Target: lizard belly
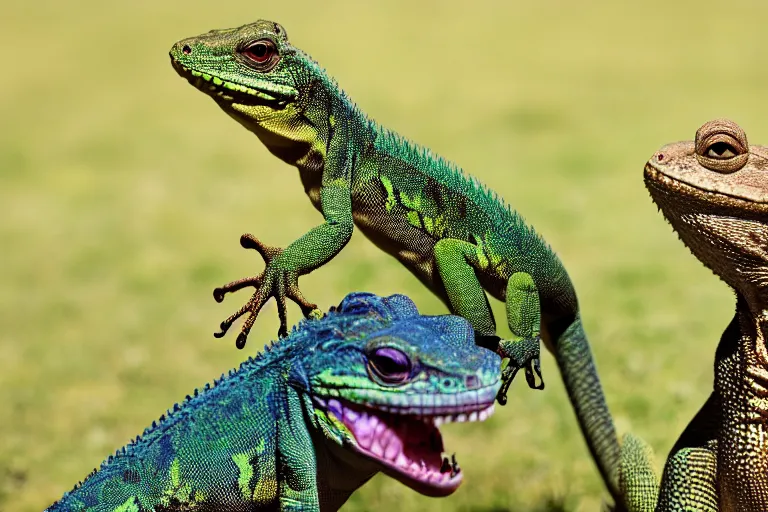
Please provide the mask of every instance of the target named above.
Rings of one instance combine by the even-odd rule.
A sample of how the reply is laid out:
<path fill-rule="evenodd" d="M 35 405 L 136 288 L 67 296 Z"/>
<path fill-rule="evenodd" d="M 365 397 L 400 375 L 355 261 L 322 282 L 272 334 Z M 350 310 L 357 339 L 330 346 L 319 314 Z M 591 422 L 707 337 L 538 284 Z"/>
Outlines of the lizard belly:
<path fill-rule="evenodd" d="M 437 270 L 434 258 L 434 246 L 437 241 L 423 231 L 410 224 L 404 216 L 377 213 L 374 208 L 367 208 L 363 205 L 354 205 L 353 210 L 353 216 L 355 224 L 365 236 L 383 251 L 393 256 L 399 261 L 433 292 L 444 299 L 445 291 Z"/>
<path fill-rule="evenodd" d="M 397 259 L 427 287 L 445 303 L 449 304 L 444 285 L 438 272 L 434 255 L 434 246 L 438 241 L 423 230 L 410 224 L 405 216 L 376 213 L 356 206 L 353 210 L 354 222 L 361 232 L 379 248 Z M 502 302 L 505 298 L 507 276 L 503 276 L 493 271 L 474 269 L 483 288 L 492 296 Z"/>
<path fill-rule="evenodd" d="M 720 388 L 724 398 L 724 423 L 718 443 L 718 469 L 720 484 L 720 499 L 721 511 L 768 511 L 768 380 L 762 366 L 755 365 L 751 357 L 746 355 L 747 364 L 742 365 L 741 358 L 727 363 L 719 375 Z"/>

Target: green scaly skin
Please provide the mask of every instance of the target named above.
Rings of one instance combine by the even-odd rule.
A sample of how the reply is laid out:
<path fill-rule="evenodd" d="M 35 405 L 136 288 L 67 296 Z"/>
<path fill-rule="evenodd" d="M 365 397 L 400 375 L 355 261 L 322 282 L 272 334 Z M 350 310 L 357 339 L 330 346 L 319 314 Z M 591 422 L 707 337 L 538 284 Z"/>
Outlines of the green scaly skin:
<path fill-rule="evenodd" d="M 697 131 L 695 140 L 670 144 L 660 149 L 645 166 L 645 181 L 653 199 L 685 244 L 697 258 L 728 284 L 736 293 L 736 314 L 723 334 L 715 356 L 714 391 L 674 445 L 666 462 L 660 488 L 654 473 L 650 452 L 638 438 L 630 437 L 622 447 L 620 476 L 622 489 L 629 509 L 635 511 L 768 511 L 768 350 L 765 343 L 768 330 L 768 183 L 768 148 L 748 145 L 745 132 L 730 120 L 714 120 L 705 124 Z"/>
<path fill-rule="evenodd" d="M 498 401 L 505 404 L 508 388 L 517 371 L 524 368 L 529 386 L 538 388 L 540 340 L 555 354 L 571 400 L 590 449 L 612 494 L 617 497 L 618 443 L 580 317 L 575 290 L 559 258 L 523 219 L 496 195 L 454 165 L 381 126 L 361 112 L 318 64 L 288 41 L 284 27 L 264 20 L 235 29 L 217 30 L 177 42 L 169 52 L 176 72 L 212 98 L 224 111 L 260 138 L 270 152 L 298 169 L 307 195 L 326 220 L 283 249 L 266 246 L 252 235 L 243 235 L 241 245 L 259 251 L 267 263 L 263 274 L 236 281 L 213 291 L 217 302 L 227 293 L 251 286 L 257 288 L 246 305 L 222 323 L 220 337 L 242 315 L 249 313 L 236 342 L 241 348 L 261 307 L 272 297 L 276 298 L 283 335 L 286 327 L 285 299 L 298 303 L 306 316 L 317 309 L 299 291 L 298 278 L 329 262 L 347 243 L 355 225 L 377 246 L 399 260 L 448 306 L 450 311 L 469 320 L 478 335 L 478 343 L 509 359 Z M 512 340 L 499 340 L 486 292 L 505 303 Z"/>
<path fill-rule="evenodd" d="M 356 292 L 321 319 L 303 321 L 290 335 L 219 381 L 194 394 L 116 454 L 50 508 L 50 512 L 248 511 L 263 510 L 302 511 L 337 510 L 355 490 L 381 470 L 419 492 L 431 496 L 448 496 L 460 485 L 463 475 L 454 457 L 443 457 L 443 442 L 438 426 L 447 421 L 481 421 L 490 416 L 500 384 L 499 357 L 475 345 L 473 330 L 466 320 L 456 316 L 420 316 L 411 299 L 397 294 L 386 298 Z"/>

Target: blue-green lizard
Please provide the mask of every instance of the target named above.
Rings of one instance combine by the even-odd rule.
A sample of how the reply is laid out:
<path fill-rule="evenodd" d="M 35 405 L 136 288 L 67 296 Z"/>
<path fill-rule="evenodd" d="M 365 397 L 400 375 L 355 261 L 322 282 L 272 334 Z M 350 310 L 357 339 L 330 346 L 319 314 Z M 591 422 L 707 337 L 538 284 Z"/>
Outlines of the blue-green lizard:
<path fill-rule="evenodd" d="M 421 316 L 409 298 L 399 294 L 384 298 L 371 294 L 353 293 L 321 319 L 304 320 L 286 337 L 210 386 L 197 390 L 126 446 L 51 507 L 47 511 L 92 512 L 318 510 L 337 510 L 351 494 L 380 470 L 426 496 L 446 496 L 456 490 L 464 477 L 454 457 L 445 457 L 439 425 L 447 421 L 482 421 L 492 413 L 500 381 L 500 357 L 475 345 L 473 329 L 467 321 L 457 316 Z"/>

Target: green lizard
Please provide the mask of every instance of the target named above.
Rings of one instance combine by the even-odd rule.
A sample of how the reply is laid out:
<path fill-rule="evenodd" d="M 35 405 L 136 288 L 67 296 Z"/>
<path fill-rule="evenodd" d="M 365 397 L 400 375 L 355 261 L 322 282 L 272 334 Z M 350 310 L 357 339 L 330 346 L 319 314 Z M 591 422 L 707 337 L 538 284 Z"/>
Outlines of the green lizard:
<path fill-rule="evenodd" d="M 218 30 L 177 42 L 169 52 L 175 71 L 213 99 L 228 114 L 256 135 L 274 155 L 297 168 L 307 195 L 326 220 L 283 249 L 267 246 L 252 235 L 242 235 L 242 247 L 256 249 L 267 263 L 262 274 L 233 282 L 213 291 L 219 303 L 227 293 L 251 286 L 257 288 L 248 303 L 221 324 L 220 338 L 236 319 L 250 312 L 236 341 L 241 349 L 259 311 L 269 298 L 276 298 L 281 324 L 279 335 L 286 333 L 286 298 L 295 301 L 308 316 L 317 308 L 303 297 L 297 279 L 330 261 L 350 240 L 354 224 L 381 249 L 394 256 L 449 306 L 450 311 L 471 321 L 480 343 L 510 360 L 503 374 L 499 402 L 506 403 L 506 392 L 517 371 L 523 368 L 531 388 L 541 376 L 539 358 L 540 340 L 554 353 L 587 442 L 613 495 L 617 496 L 616 472 L 618 442 L 582 325 L 575 290 L 559 258 L 531 227 L 498 196 L 451 163 L 370 120 L 310 56 L 289 43 L 285 29 L 277 23 L 262 20 L 236 29 Z M 514 338 L 499 340 L 486 291 L 506 304 L 507 321 Z"/>
<path fill-rule="evenodd" d="M 500 383 L 499 356 L 475 345 L 473 330 L 466 320 L 455 316 L 421 316 L 409 298 L 399 294 L 384 298 L 371 294 L 353 293 L 322 319 L 303 321 L 284 339 L 210 386 L 192 395 L 145 431 L 142 436 L 107 459 L 98 469 L 47 510 L 54 511 L 126 512 L 173 511 L 337 510 L 357 488 L 381 471 L 427 496 L 446 496 L 456 490 L 464 476 L 454 458 L 442 457 L 443 443 L 439 427 L 445 421 L 482 421 L 491 414 Z"/>
<path fill-rule="evenodd" d="M 678 440 L 667 459 L 660 489 L 653 471 L 653 464 L 649 449 L 638 438 L 628 437 L 622 447 L 621 472 L 622 491 L 632 511 L 676 511 L 685 510 L 720 511 L 768 511 L 768 350 L 765 345 L 768 323 L 768 148 L 748 145 L 746 134 L 737 124 L 727 120 L 713 120 L 697 130 L 695 140 L 666 145 L 653 155 L 644 168 L 645 183 L 653 199 L 682 240 L 697 258 L 734 289 L 736 296 L 736 314 L 722 336 L 715 358 L 714 391 Z"/>

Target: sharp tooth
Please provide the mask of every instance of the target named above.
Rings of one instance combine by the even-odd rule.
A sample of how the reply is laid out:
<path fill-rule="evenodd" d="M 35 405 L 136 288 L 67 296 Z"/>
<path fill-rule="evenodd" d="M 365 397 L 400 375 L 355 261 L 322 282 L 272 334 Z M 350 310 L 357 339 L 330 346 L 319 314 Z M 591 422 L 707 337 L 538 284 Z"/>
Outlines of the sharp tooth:
<path fill-rule="evenodd" d="M 383 432 L 378 436 L 382 447 L 386 450 L 390 442 L 394 435 L 393 431 L 388 428 L 384 428 Z"/>
<path fill-rule="evenodd" d="M 401 468 L 406 469 L 408 468 L 409 459 L 404 455 L 402 451 L 398 453 L 397 458 L 395 462 L 396 465 Z"/>
<path fill-rule="evenodd" d="M 359 414 L 356 412 L 348 408 L 344 408 L 344 414 L 346 418 L 353 422 L 357 421 Z"/>
<path fill-rule="evenodd" d="M 439 428 L 443 423 L 443 421 L 442 417 L 438 416 L 435 416 L 433 419 L 433 423 L 435 427 Z"/>
<path fill-rule="evenodd" d="M 425 462 L 422 458 L 420 462 L 422 472 L 426 472 L 427 469 L 426 466 Z"/>
<path fill-rule="evenodd" d="M 418 473 L 420 470 L 419 464 L 414 461 L 415 462 L 412 462 L 409 468 L 409 470 L 413 473 Z"/>
<path fill-rule="evenodd" d="M 474 411 L 468 416 L 468 419 L 470 422 L 474 422 L 478 420 L 478 412 Z"/>
<path fill-rule="evenodd" d="M 454 476 L 460 472 L 460 468 L 456 460 L 455 453 L 451 455 L 451 474 L 452 478 Z"/>
<path fill-rule="evenodd" d="M 482 422 L 483 421 L 488 417 L 487 409 L 480 411 L 478 416 L 478 420 Z"/>
<path fill-rule="evenodd" d="M 380 457 L 383 457 L 384 453 L 384 451 L 378 439 L 374 439 L 372 445 L 370 449 L 374 454 Z"/>
<path fill-rule="evenodd" d="M 397 460 L 399 460 L 402 453 L 400 444 L 396 442 L 392 442 L 386 447 L 385 451 L 385 455 L 384 455 L 386 459 L 394 462 Z"/>
<path fill-rule="evenodd" d="M 465 422 L 467 419 L 467 415 L 465 414 L 459 414 L 457 417 L 457 422 Z"/>

